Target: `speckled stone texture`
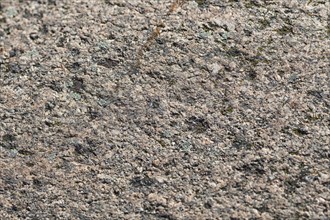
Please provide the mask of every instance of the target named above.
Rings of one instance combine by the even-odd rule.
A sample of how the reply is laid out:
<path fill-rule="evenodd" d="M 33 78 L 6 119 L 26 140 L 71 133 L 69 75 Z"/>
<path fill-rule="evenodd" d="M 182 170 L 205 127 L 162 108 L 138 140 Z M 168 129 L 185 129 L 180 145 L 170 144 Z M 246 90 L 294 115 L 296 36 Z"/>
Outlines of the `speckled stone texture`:
<path fill-rule="evenodd" d="M 275 1 L 203 0 L 172 1 L 167 0 L 0 0 L 0 219 L 251 219 L 328 219 L 330 215 L 330 128 L 329 60 L 330 52 L 329 0 L 279 0 Z"/>

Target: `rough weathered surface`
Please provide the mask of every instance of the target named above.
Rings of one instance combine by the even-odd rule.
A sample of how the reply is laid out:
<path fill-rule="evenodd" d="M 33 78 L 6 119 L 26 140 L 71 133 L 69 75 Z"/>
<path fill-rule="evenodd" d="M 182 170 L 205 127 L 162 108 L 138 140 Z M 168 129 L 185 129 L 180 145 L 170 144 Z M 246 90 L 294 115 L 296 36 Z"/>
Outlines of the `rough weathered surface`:
<path fill-rule="evenodd" d="M 105 0 L 101 1 L 77 0 L 1 0 L 0 12 L 0 216 L 4 219 L 214 219 L 325 219 L 330 216 L 329 117 L 330 96 L 329 91 L 329 40 L 330 30 L 328 16 L 329 0 L 295 0 L 287 1 L 189 0 L 174 8 L 171 0 Z"/>

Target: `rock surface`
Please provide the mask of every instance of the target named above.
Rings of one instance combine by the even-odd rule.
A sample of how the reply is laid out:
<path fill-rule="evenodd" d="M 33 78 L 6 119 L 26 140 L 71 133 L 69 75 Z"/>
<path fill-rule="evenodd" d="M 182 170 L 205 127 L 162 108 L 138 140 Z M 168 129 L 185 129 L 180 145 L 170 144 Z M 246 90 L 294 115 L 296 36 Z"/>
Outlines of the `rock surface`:
<path fill-rule="evenodd" d="M 325 219 L 330 216 L 330 167 L 329 148 L 330 144 L 329 43 L 330 28 L 328 14 L 329 0 L 312 1 L 302 0 L 280 1 L 196 0 L 182 1 L 176 5 L 170 0 L 104 0 L 100 1 L 76 0 L 1 0 L 0 6 L 0 216 L 4 219 Z"/>

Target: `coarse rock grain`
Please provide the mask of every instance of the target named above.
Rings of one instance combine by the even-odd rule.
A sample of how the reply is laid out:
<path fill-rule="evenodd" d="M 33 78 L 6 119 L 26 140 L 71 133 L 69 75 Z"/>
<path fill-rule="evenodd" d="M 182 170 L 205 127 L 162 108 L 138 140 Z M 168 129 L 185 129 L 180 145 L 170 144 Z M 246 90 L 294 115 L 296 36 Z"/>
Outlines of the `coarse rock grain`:
<path fill-rule="evenodd" d="M 327 219 L 330 215 L 330 127 L 329 58 L 330 52 L 329 0 L 260 1 L 204 0 L 177 1 L 183 3 L 173 6 L 173 0 L 102 0 L 98 1 L 78 0 L 1 0 L 0 6 L 0 219 Z"/>

